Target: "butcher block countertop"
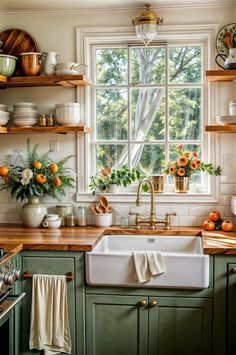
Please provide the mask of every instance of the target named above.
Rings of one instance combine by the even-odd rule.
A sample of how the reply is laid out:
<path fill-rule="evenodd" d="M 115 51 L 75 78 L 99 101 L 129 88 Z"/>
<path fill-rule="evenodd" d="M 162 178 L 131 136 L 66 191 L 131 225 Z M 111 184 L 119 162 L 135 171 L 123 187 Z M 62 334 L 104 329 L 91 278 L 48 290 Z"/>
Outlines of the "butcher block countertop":
<path fill-rule="evenodd" d="M 102 237 L 105 234 L 127 234 L 131 235 L 135 234 L 166 235 L 197 235 L 203 237 L 204 254 L 227 254 L 236 255 L 236 232 L 228 232 L 228 233 L 220 231 L 206 232 L 200 227 L 173 227 L 171 231 L 165 231 L 161 229 L 156 230 L 144 229 L 139 230 L 135 228 L 123 229 L 117 226 L 111 227 L 107 229 L 92 226 L 84 227 L 65 227 L 58 229 L 32 229 L 14 225 L 0 225 L 0 247 L 6 248 L 6 251 L 16 253 L 22 250 L 53 250 L 76 251 L 91 251 Z"/>

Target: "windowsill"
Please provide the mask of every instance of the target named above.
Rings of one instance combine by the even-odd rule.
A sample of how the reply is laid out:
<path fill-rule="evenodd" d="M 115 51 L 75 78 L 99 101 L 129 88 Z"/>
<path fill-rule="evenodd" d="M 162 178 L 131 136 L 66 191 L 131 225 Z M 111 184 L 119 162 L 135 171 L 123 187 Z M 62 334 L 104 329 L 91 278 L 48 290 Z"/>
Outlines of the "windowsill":
<path fill-rule="evenodd" d="M 164 203 L 168 204 L 172 203 L 176 203 L 180 204 L 185 203 L 203 204 L 214 203 L 219 203 L 218 197 L 219 196 L 215 197 L 210 194 L 203 194 L 190 192 L 186 193 L 176 193 L 166 192 L 162 193 L 155 193 L 155 203 Z M 120 193 L 98 193 L 94 195 L 90 192 L 76 192 L 76 202 L 86 203 L 87 202 L 91 203 L 97 201 L 98 197 L 102 195 L 106 197 L 110 203 L 135 203 L 137 194 L 133 192 Z M 150 193 L 142 193 L 142 202 L 147 203 L 150 201 Z"/>

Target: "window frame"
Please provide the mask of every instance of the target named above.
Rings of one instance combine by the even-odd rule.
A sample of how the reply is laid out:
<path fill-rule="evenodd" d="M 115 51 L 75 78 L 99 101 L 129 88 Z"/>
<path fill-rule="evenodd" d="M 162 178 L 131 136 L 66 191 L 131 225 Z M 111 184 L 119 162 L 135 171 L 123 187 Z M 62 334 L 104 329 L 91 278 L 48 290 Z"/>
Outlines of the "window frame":
<path fill-rule="evenodd" d="M 215 165 L 219 164 L 218 159 L 219 153 L 217 147 L 217 137 L 204 133 L 204 125 L 209 123 L 209 117 L 214 117 L 215 113 L 215 109 L 212 103 L 216 96 L 216 92 L 204 79 L 205 69 L 213 66 L 214 40 L 217 29 L 217 25 L 193 25 L 189 27 L 189 26 L 162 26 L 158 36 L 158 44 L 163 44 L 169 41 L 175 41 L 175 45 L 182 44 L 203 44 L 205 56 L 203 65 L 203 144 L 207 147 L 207 153 L 204 157 L 205 160 L 210 161 Z M 94 77 L 95 73 L 95 62 L 92 66 L 92 51 L 94 46 L 104 47 L 113 46 L 118 46 L 123 43 L 137 45 L 139 44 L 133 29 L 121 27 L 116 28 L 77 28 L 77 57 L 78 61 L 89 65 L 90 69 L 89 77 Z M 75 197 L 77 201 L 89 202 L 94 200 L 94 196 L 88 191 L 86 182 L 93 173 L 91 172 L 94 162 L 91 156 L 91 150 L 92 136 L 87 134 L 84 138 L 78 137 L 77 143 L 78 161 L 78 191 Z M 181 202 L 186 203 L 216 203 L 219 199 L 219 178 L 212 176 L 210 193 L 194 193 L 190 192 L 184 196 L 181 196 Z M 92 89 L 86 88 L 81 90 L 81 87 L 78 91 L 78 99 L 81 103 L 81 113 L 85 124 L 93 127 L 92 117 L 94 117 L 94 113 L 91 107 Z M 127 191 L 113 194 L 108 194 L 110 201 L 117 202 L 135 202 L 136 191 L 130 192 Z M 164 203 L 179 202 L 179 193 L 166 192 L 162 194 L 158 194 L 158 201 Z M 85 156 L 83 162 L 78 158 L 81 153 Z M 149 199 L 148 194 L 144 197 L 144 201 Z M 178 83 L 176 86 L 181 87 Z M 187 86 L 190 84 L 182 84 Z M 204 95 L 205 91 L 208 95 Z"/>

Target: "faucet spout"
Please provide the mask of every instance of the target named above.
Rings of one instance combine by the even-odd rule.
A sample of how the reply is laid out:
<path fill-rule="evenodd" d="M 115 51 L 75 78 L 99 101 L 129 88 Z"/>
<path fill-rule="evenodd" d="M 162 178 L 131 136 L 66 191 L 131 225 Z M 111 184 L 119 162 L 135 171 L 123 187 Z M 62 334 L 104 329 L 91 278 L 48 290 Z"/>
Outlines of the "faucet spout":
<path fill-rule="evenodd" d="M 141 201 L 141 192 L 142 187 L 146 182 L 150 187 L 151 202 L 150 211 L 150 216 L 149 223 L 152 229 L 155 229 L 155 213 L 154 196 L 154 188 L 153 184 L 150 179 L 146 178 L 144 178 L 144 179 L 140 181 L 137 192 L 136 202 L 136 206 L 140 206 L 141 204 L 140 199 Z"/>

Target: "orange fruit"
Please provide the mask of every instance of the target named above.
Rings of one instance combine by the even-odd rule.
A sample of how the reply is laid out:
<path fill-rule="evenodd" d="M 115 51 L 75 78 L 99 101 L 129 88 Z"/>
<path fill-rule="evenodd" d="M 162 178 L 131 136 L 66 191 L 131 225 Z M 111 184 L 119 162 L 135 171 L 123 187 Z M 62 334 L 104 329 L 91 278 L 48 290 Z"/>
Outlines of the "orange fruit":
<path fill-rule="evenodd" d="M 55 177 L 53 181 L 53 182 L 56 187 L 60 187 L 62 184 L 62 182 L 60 178 L 59 177 Z"/>
<path fill-rule="evenodd" d="M 38 170 L 40 170 L 42 167 L 42 163 L 38 161 L 34 161 L 33 166 Z"/>
<path fill-rule="evenodd" d="M 58 168 L 57 164 L 53 163 L 49 166 L 49 168 L 51 172 L 51 173 L 56 174 L 58 172 Z"/>
<path fill-rule="evenodd" d="M 45 175 L 43 174 L 37 174 L 35 178 L 36 181 L 40 184 L 44 184 L 47 180 Z"/>
<path fill-rule="evenodd" d="M 3 177 L 10 175 L 9 174 L 10 169 L 9 168 L 8 166 L 0 166 L 0 176 Z"/>

